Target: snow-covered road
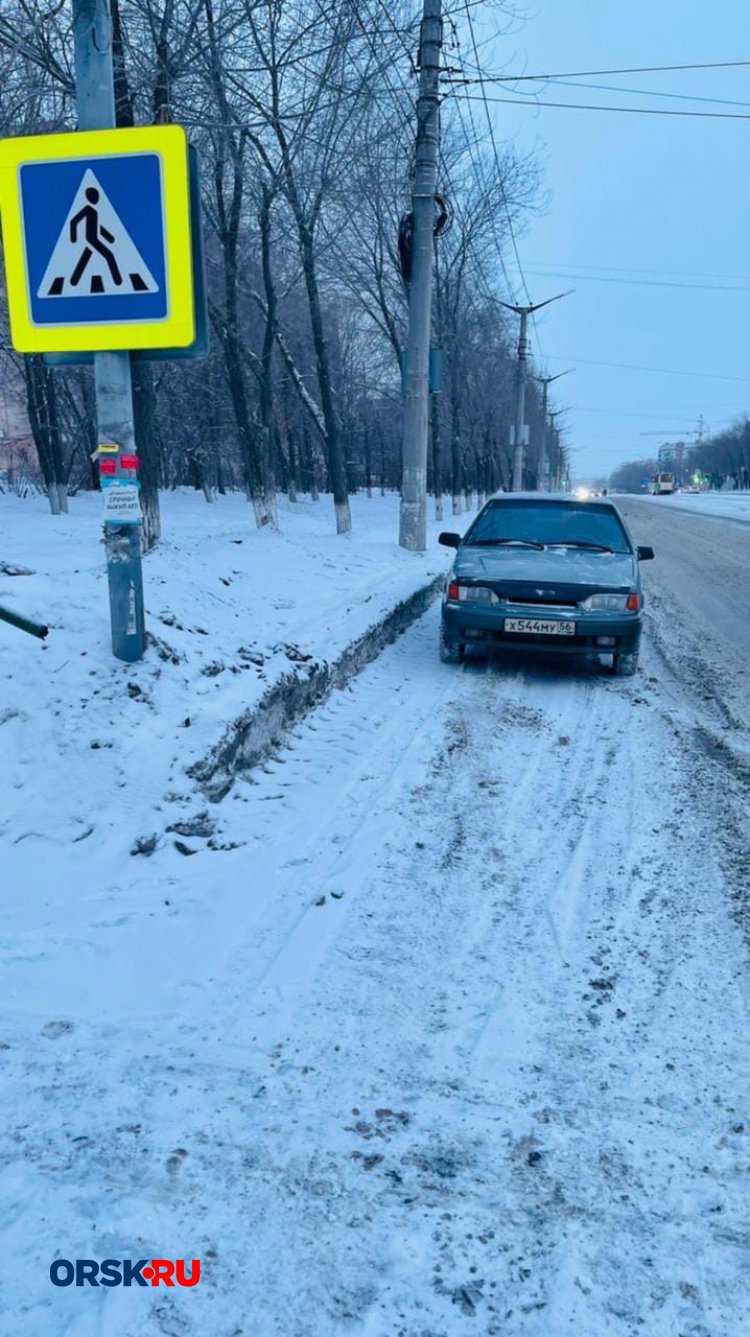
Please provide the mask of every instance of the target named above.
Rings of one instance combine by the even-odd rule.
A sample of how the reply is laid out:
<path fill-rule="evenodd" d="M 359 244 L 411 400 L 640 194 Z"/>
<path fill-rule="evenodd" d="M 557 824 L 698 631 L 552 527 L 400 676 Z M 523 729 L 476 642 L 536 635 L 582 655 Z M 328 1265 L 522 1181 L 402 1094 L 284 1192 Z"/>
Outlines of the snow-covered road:
<path fill-rule="evenodd" d="M 13 939 L 8 978 L 20 1006 L 7 1059 L 10 1104 L 18 1113 L 2 1165 L 3 1330 L 19 1337 L 449 1337 L 462 1333 L 539 1337 L 743 1337 L 750 1329 L 746 1184 L 750 1069 L 742 935 L 732 914 L 741 878 L 726 792 L 715 783 L 727 758 L 665 654 L 647 645 L 643 671 L 632 681 L 555 665 L 472 661 L 459 671 L 436 662 L 437 608 L 300 727 L 274 761 L 239 784 L 219 809 L 218 849 L 183 857 L 170 847 L 120 870 L 98 868 L 97 923 L 80 925 L 75 881 L 29 911 L 41 930 Z M 47 1271 L 53 1257 L 201 1257 L 204 1279 L 196 1290 L 53 1290 Z M 80 954 L 80 974 L 71 971 L 71 943 Z"/>
<path fill-rule="evenodd" d="M 689 687 L 709 720 L 731 728 L 736 746 L 747 749 L 750 736 L 750 698 L 747 687 L 750 658 L 750 524 L 742 520 L 742 497 L 733 498 L 731 493 L 725 499 L 726 516 L 704 515 L 696 508 L 672 511 L 672 501 L 703 502 L 703 496 L 679 498 L 618 498 L 618 502 L 638 543 L 652 543 L 657 559 L 644 568 L 644 578 L 650 598 L 650 631 L 677 676 Z"/>

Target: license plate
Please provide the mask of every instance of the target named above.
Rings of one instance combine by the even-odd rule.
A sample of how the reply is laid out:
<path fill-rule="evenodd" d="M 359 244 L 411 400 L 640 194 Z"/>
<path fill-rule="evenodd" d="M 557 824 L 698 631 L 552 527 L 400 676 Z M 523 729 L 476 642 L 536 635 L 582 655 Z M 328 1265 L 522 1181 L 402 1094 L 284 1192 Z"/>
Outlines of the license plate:
<path fill-rule="evenodd" d="M 534 635 L 550 635 L 571 636 L 575 635 L 575 622 L 571 621 L 543 620 L 527 618 L 505 618 L 504 623 L 504 631 L 512 633 L 522 633 Z"/>

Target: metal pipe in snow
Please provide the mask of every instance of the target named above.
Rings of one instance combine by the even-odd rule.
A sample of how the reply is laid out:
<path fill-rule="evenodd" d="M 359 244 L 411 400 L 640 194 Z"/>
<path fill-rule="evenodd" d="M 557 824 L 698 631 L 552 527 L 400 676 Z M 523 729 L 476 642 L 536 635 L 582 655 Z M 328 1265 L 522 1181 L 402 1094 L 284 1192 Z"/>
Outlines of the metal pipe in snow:
<path fill-rule="evenodd" d="M 31 635 L 40 639 L 44 639 L 48 634 L 49 628 L 45 625 L 37 623 L 20 615 L 15 613 L 4 607 L 0 606 L 0 621 L 7 623 Z"/>

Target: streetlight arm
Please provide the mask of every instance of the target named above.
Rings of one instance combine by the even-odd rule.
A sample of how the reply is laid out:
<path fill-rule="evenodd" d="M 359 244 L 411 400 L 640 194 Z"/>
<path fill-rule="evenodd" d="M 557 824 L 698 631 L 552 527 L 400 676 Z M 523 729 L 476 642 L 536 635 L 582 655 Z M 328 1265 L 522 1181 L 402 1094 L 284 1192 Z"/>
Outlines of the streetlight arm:
<path fill-rule="evenodd" d="M 545 302 L 538 303 L 528 308 L 529 312 L 533 312 L 539 310 L 547 305 L 568 295 L 572 295 L 576 290 L 568 290 L 564 292 L 544 301 Z"/>

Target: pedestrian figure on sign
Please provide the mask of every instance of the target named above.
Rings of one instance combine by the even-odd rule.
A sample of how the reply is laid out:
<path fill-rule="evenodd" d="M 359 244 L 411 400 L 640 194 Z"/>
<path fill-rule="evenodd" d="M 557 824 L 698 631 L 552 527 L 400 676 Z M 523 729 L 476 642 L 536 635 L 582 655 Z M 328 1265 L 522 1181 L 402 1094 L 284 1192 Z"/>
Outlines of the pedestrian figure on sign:
<path fill-rule="evenodd" d="M 114 253 L 106 243 L 114 244 L 115 238 L 99 221 L 99 215 L 96 206 L 100 200 L 99 191 L 94 187 L 88 187 L 84 193 L 88 202 L 70 221 L 70 237 L 73 244 L 77 242 L 79 226 L 83 224 L 86 244 L 70 280 L 72 286 L 76 288 L 94 252 L 98 253 L 107 263 L 114 283 L 119 287 L 122 283 L 122 277 L 116 261 Z"/>

